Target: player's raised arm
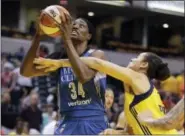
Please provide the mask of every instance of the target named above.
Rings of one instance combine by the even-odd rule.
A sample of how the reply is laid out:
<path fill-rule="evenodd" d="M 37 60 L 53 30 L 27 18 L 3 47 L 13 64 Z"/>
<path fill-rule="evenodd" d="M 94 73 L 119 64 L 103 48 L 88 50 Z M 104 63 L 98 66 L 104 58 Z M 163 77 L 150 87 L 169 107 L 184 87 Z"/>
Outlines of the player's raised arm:
<path fill-rule="evenodd" d="M 44 75 L 48 74 L 43 71 L 45 70 L 40 70 L 36 69 L 34 64 L 33 61 L 37 56 L 37 51 L 39 47 L 40 39 L 40 38 L 42 34 L 40 29 L 38 25 L 37 23 L 37 30 L 35 35 L 32 41 L 32 42 L 31 46 L 24 59 L 20 69 L 20 74 L 26 77 L 31 77 Z"/>

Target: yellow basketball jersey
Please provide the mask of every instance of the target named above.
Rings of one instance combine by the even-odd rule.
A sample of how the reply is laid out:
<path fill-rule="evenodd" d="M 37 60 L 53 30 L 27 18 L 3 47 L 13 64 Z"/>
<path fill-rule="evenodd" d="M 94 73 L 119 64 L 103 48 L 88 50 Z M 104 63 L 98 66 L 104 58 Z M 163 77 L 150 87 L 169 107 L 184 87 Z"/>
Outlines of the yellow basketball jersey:
<path fill-rule="evenodd" d="M 142 134 L 146 135 L 157 134 L 178 134 L 178 133 L 175 129 L 171 130 L 165 130 L 157 128 L 146 126 L 142 125 L 138 120 L 137 116 L 138 114 L 143 112 L 149 110 L 152 112 L 154 118 L 156 118 L 156 119 L 161 117 L 164 116 L 165 112 L 165 109 L 158 92 L 154 87 L 152 84 L 150 90 L 143 94 L 139 95 L 134 95 L 129 87 L 130 86 L 124 85 L 125 87 L 125 99 L 124 110 L 128 125 L 131 126 L 134 134 Z"/>

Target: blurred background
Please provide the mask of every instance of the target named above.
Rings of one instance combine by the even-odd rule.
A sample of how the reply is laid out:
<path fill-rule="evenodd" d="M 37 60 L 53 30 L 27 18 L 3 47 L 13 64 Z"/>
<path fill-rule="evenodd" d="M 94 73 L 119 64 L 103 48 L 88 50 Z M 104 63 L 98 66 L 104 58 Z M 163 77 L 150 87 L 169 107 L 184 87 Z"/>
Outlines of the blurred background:
<path fill-rule="evenodd" d="M 1 21 L 1 108 L 1 134 L 8 134 L 12 135 L 21 134 L 47 134 L 51 124 L 56 123 L 57 113 L 56 80 L 51 76 L 46 76 L 34 78 L 27 78 L 20 75 L 20 66 L 23 59 L 29 48 L 36 29 L 35 22 L 41 10 L 50 5 L 61 5 L 68 9 L 71 15 L 75 18 L 82 17 L 87 19 L 93 24 L 96 29 L 96 34 L 91 45 L 92 48 L 98 48 L 104 50 L 107 57 L 110 61 L 123 66 L 127 65 L 130 59 L 134 57 L 141 52 L 149 51 L 154 52 L 161 56 L 168 63 L 172 76 L 164 82 L 154 81 L 156 86 L 159 90 L 163 101 L 168 112 L 184 95 L 184 57 L 185 37 L 184 32 L 185 28 L 184 15 L 184 1 L 151 1 L 121 0 L 117 1 L 111 0 L 107 1 L 85 0 L 2 0 L 1 11 L 2 20 Z M 108 77 L 108 84 L 109 88 L 113 89 L 115 97 L 114 102 L 111 109 L 107 110 L 107 114 L 112 128 L 114 128 L 117 122 L 118 116 L 123 109 L 124 101 L 124 87 L 121 82 L 111 77 Z M 60 38 L 53 38 L 45 36 L 42 40 L 39 52 L 40 56 L 44 57 L 53 52 L 62 48 L 62 42 Z M 34 111 L 29 108 L 32 105 L 36 105 L 39 107 Z"/>

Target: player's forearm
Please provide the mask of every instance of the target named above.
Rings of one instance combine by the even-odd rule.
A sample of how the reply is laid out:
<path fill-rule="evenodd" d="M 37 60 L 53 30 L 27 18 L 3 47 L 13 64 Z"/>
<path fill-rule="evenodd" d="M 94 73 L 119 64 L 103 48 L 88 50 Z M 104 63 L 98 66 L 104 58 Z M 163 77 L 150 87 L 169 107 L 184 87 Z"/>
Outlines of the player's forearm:
<path fill-rule="evenodd" d="M 30 77 L 34 76 L 45 75 L 46 73 L 39 70 L 36 70 L 34 65 L 33 60 L 36 58 L 37 54 L 36 55 L 39 46 L 40 40 L 40 35 L 38 34 L 37 33 L 33 39 L 31 46 L 24 59 L 20 69 L 20 74 L 26 77 Z"/>
<path fill-rule="evenodd" d="M 151 126 L 165 129 L 169 130 L 171 129 L 175 129 L 179 123 L 180 121 L 181 123 L 184 119 L 184 99 L 182 99 L 177 103 L 178 104 L 174 106 L 176 107 L 174 107 L 163 117 L 159 119 L 155 119 L 148 121 L 145 122 L 146 124 Z"/>
<path fill-rule="evenodd" d="M 102 60 L 97 58 L 91 57 L 82 57 L 79 59 L 81 59 L 83 63 L 84 63 L 91 68 L 103 73 L 107 74 L 115 78 L 125 82 L 130 83 L 131 81 L 130 77 L 129 76 L 129 70 L 127 68 L 121 67 L 117 65 L 107 61 Z M 69 64 L 68 60 L 61 60 L 61 67 L 65 67 L 70 66 L 70 62 Z M 71 64 L 72 66 L 72 63 Z"/>
<path fill-rule="evenodd" d="M 85 82 L 88 77 L 87 73 L 86 75 L 88 68 L 81 60 L 74 47 L 72 43 L 72 41 L 70 41 L 66 44 L 68 44 L 66 47 L 66 49 L 68 56 L 69 59 L 72 67 L 77 77 L 81 82 Z"/>
<path fill-rule="evenodd" d="M 168 125 L 168 127 L 169 129 L 176 128 L 179 123 L 180 121 L 181 123 L 183 119 L 184 121 L 184 109 L 185 111 L 184 106 L 184 98 L 182 98 L 172 109 L 168 112 L 166 117 L 166 121 Z"/>
<path fill-rule="evenodd" d="M 89 66 L 89 67 L 98 71 L 104 73 L 113 77 L 127 83 L 130 83 L 131 81 L 130 74 L 129 76 L 130 71 L 126 68 L 120 66 L 110 62 L 96 58 L 92 57 L 84 58 L 86 57 L 82 58 L 81 58 L 83 62 Z"/>

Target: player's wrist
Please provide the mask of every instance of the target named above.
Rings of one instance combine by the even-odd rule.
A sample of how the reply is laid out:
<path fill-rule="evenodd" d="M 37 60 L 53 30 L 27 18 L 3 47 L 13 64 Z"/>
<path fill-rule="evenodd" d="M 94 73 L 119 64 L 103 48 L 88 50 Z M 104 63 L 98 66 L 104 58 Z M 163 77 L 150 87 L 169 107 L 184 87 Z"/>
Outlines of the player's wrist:
<path fill-rule="evenodd" d="M 68 47 L 72 45 L 73 45 L 73 44 L 70 38 L 66 38 L 64 41 L 65 46 Z"/>

